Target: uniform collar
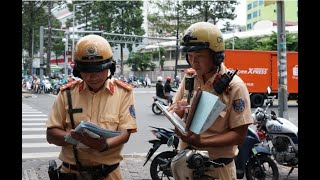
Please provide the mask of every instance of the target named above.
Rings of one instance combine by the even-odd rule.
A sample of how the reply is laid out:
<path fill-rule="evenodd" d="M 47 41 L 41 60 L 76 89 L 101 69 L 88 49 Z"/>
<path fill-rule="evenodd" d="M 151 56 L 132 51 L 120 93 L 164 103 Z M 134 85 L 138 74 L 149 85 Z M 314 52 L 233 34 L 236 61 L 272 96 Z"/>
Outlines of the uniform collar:
<path fill-rule="evenodd" d="M 111 94 L 114 94 L 114 84 L 111 79 L 107 79 L 104 84 L 102 88 L 99 92 L 102 92 L 106 90 L 107 88 L 108 90 Z M 80 82 L 79 87 L 79 93 L 83 92 L 84 90 L 88 88 L 88 86 L 85 82 L 85 81 L 82 80 L 82 82 Z"/>
<path fill-rule="evenodd" d="M 111 94 L 114 94 L 115 90 L 113 80 L 109 79 L 107 79 L 107 81 L 105 83 L 105 88 L 108 89 Z"/>

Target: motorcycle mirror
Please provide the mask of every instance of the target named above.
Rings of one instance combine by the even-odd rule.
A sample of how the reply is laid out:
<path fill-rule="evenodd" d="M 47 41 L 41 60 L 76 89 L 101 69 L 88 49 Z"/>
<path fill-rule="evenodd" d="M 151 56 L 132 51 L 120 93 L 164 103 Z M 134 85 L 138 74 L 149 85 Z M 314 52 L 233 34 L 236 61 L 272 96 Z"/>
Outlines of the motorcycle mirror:
<path fill-rule="evenodd" d="M 169 147 L 173 145 L 174 140 L 174 136 L 172 136 L 168 139 L 167 144 L 168 148 Z"/>
<path fill-rule="evenodd" d="M 267 88 L 267 93 L 270 94 L 271 93 L 271 89 L 269 85 Z"/>

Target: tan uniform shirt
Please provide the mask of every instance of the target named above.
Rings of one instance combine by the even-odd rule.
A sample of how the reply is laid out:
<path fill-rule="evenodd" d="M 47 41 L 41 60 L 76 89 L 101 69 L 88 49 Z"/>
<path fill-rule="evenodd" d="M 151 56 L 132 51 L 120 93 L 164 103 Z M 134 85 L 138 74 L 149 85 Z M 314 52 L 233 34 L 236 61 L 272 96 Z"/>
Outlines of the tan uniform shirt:
<path fill-rule="evenodd" d="M 75 126 L 76 126 L 82 121 L 87 121 L 98 125 L 101 127 L 111 130 L 116 130 L 123 131 L 121 130 L 131 129 L 131 132 L 136 132 L 137 126 L 135 116 L 133 91 L 128 90 L 119 85 L 112 80 L 108 79 L 105 83 L 103 88 L 99 92 L 95 93 L 90 91 L 85 82 L 81 80 L 71 88 L 72 105 L 73 109 L 78 108 L 82 108 L 82 113 L 73 113 Z M 89 148 L 84 148 L 78 149 L 78 157 L 81 164 L 91 166 L 91 165 L 106 164 L 111 165 L 119 162 L 123 159 L 121 152 L 123 145 L 122 145 L 115 148 L 113 148 L 104 152 L 99 152 Z M 58 95 L 54 103 L 46 125 L 49 128 L 59 128 L 68 131 L 71 129 L 71 123 L 68 111 L 68 106 L 67 93 L 63 89 Z M 72 146 L 71 144 L 63 147 L 58 158 L 63 161 L 71 164 L 75 164 L 75 161 Z"/>
<path fill-rule="evenodd" d="M 213 90 L 213 85 L 215 78 L 217 74 L 214 74 L 204 85 L 202 77 L 195 75 L 194 84 L 194 91 L 199 87 L 203 90 L 214 94 L 218 96 L 221 101 L 226 104 L 226 108 L 220 114 L 216 120 L 210 128 L 199 136 L 202 138 L 208 136 L 217 135 L 229 131 L 234 128 L 247 124 L 252 124 L 253 120 L 251 114 L 249 93 L 245 84 L 239 76 L 235 75 L 229 85 L 232 88 L 226 94 L 226 91 L 219 95 Z M 232 146 L 220 147 L 215 147 L 195 148 L 201 150 L 207 150 L 209 154 L 210 158 L 214 159 L 221 158 L 229 158 L 234 157 L 238 154 L 238 150 L 236 145 Z M 188 92 L 185 88 L 185 77 L 184 77 L 179 88 L 174 97 L 173 102 L 174 103 L 183 99 L 186 100 Z M 224 74 L 227 70 L 223 62 L 220 69 L 219 74 Z M 179 146 L 180 148 L 184 148 L 188 145 L 182 141 L 180 141 Z M 239 106 L 238 102 L 241 102 Z"/>

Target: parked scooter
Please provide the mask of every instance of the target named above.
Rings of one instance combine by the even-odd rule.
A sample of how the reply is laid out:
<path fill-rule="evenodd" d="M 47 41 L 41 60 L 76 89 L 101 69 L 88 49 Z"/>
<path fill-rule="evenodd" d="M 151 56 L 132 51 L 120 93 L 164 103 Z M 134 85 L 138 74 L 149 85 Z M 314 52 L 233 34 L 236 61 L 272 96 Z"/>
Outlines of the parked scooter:
<path fill-rule="evenodd" d="M 163 128 L 150 126 L 152 128 L 154 128 L 150 131 L 156 136 L 156 139 L 150 140 L 148 141 L 153 145 L 152 147 L 149 151 L 146 157 L 146 160 L 143 166 L 145 165 L 161 145 L 166 144 L 173 147 L 173 151 L 166 151 L 162 152 L 155 157 L 154 158 L 151 163 L 150 168 L 150 173 L 153 180 L 168 179 L 173 179 L 173 178 L 170 167 L 171 163 L 171 159 L 177 154 L 177 149 L 179 140 L 176 136 L 176 135 L 172 129 Z M 175 137 L 177 138 L 172 138 Z"/>
<path fill-rule="evenodd" d="M 197 157 L 203 159 L 198 159 L 199 161 L 188 160 L 188 162 L 202 162 L 202 164 L 190 164 L 189 166 L 195 168 L 190 170 L 198 176 L 203 178 L 206 176 L 202 173 L 208 168 L 215 167 L 219 167 L 220 165 L 205 156 L 198 154 L 196 150 L 188 149 L 181 151 L 180 150 L 178 154 L 177 148 L 179 140 L 178 138 L 172 130 L 162 128 L 152 127 L 153 129 L 151 131 L 157 138 L 148 142 L 154 145 L 148 152 L 146 160 L 144 166 L 147 162 L 162 144 L 166 144 L 173 147 L 173 151 L 166 151 L 159 154 L 153 159 L 150 168 L 150 173 L 153 180 L 166 179 L 173 179 L 173 175 L 170 167 L 171 163 L 175 160 L 175 161 L 183 155 L 189 155 L 194 154 L 193 158 Z M 235 160 L 237 171 L 237 179 L 242 179 L 245 173 L 247 180 L 260 179 L 266 179 L 278 180 L 279 176 L 279 172 L 277 167 L 274 161 L 270 158 L 271 154 L 267 146 L 264 146 L 260 140 L 257 134 L 253 129 L 249 128 L 245 142 L 239 146 L 239 153 Z M 190 177 L 191 180 L 197 177 Z M 187 151 L 192 151 L 192 153 L 187 153 Z M 189 158 L 187 156 L 183 158 Z"/>
<path fill-rule="evenodd" d="M 167 108 L 168 107 L 168 103 L 167 99 L 164 99 L 157 96 L 153 96 L 154 101 L 152 105 L 152 110 L 154 114 L 159 115 L 162 113 L 161 109 L 157 106 L 155 102 L 157 101 Z"/>
<path fill-rule="evenodd" d="M 271 141 L 272 145 L 271 151 L 273 156 L 277 163 L 284 166 L 291 167 L 291 168 L 287 176 L 291 174 L 294 168 L 298 168 L 298 127 L 296 126 L 288 120 L 284 118 L 277 117 L 276 113 L 272 109 L 270 115 L 267 111 L 269 107 L 273 102 L 275 98 L 275 96 L 267 101 L 267 106 L 263 109 L 258 107 L 253 114 L 254 120 L 257 126 L 257 131 L 265 136 L 267 143 Z M 271 92 L 270 87 L 268 87 L 268 95 Z"/>

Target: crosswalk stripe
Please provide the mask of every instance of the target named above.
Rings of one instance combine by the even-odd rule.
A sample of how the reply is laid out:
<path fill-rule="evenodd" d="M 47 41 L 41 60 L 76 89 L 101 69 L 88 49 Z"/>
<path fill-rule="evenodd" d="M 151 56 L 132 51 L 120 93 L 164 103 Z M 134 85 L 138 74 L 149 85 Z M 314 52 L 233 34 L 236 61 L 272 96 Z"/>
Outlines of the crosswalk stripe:
<path fill-rule="evenodd" d="M 44 123 L 22 123 L 22 126 L 43 126 L 46 124 Z"/>
<path fill-rule="evenodd" d="M 56 147 L 60 147 L 53 144 L 49 144 L 46 139 L 46 132 L 45 134 L 46 129 L 47 129 L 45 125 L 47 120 L 48 120 L 48 115 L 43 113 L 42 112 L 27 105 L 23 104 L 22 119 L 22 132 L 25 133 L 22 137 L 22 142 L 23 140 L 22 147 L 24 152 L 29 151 L 29 153 L 22 153 L 22 159 L 31 159 L 52 158 L 56 158 L 58 157 L 60 152 L 55 152 L 58 150 L 53 148 Z M 30 153 L 31 150 L 32 153 Z"/>
<path fill-rule="evenodd" d="M 58 147 L 56 145 L 47 143 L 22 143 L 22 148 L 27 148 L 42 147 Z"/>
<path fill-rule="evenodd" d="M 43 152 L 41 153 L 23 153 L 22 155 L 22 159 L 28 159 L 43 158 L 56 158 L 58 157 L 60 152 Z"/>
<path fill-rule="evenodd" d="M 46 135 L 44 134 L 37 134 L 35 135 L 22 135 L 22 139 L 42 139 L 46 138 Z"/>
<path fill-rule="evenodd" d="M 22 118 L 22 121 L 46 121 L 49 119 L 45 118 Z"/>
<path fill-rule="evenodd" d="M 47 129 L 45 128 L 22 128 L 22 131 L 44 131 Z"/>
<path fill-rule="evenodd" d="M 48 116 L 44 114 L 40 114 L 32 115 L 28 114 L 26 115 L 22 115 L 22 117 L 34 117 L 34 116 L 38 117 L 43 116 L 41 117 L 45 117 Z"/>

